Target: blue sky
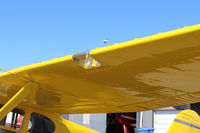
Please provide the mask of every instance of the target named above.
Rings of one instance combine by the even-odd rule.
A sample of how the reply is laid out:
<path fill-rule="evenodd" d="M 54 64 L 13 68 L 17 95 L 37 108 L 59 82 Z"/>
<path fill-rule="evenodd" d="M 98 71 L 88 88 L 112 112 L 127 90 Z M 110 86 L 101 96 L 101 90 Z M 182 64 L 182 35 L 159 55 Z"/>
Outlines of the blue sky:
<path fill-rule="evenodd" d="M 0 2 L 0 68 L 7 70 L 37 62 L 51 59 L 78 52 L 87 51 L 97 47 L 104 47 L 103 40 L 107 38 L 111 41 L 107 45 L 127 41 L 133 39 L 147 36 L 161 32 L 165 32 L 186 26 L 194 25 L 200 23 L 200 1 L 198 0 L 118 0 L 75 0 L 71 1 L 67 0 L 5 0 Z"/>

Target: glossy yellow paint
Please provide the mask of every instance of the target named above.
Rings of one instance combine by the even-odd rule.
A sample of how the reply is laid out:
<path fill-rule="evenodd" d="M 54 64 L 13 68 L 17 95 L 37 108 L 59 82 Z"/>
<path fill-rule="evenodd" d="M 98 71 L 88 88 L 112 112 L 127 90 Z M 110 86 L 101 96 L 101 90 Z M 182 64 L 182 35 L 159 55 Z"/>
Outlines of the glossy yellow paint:
<path fill-rule="evenodd" d="M 92 50 L 90 52 L 71 55 L 19 68 L 0 74 L 0 103 L 6 105 L 0 111 L 0 117 L 4 117 L 4 115 L 15 107 L 25 110 L 24 123 L 21 130 L 8 129 L 16 132 L 26 133 L 31 112 L 35 112 L 44 115 L 51 119 L 56 124 L 56 129 L 55 133 L 67 132 L 72 133 L 84 133 L 88 132 L 93 133 L 97 132 L 65 120 L 58 114 L 65 113 L 98 113 L 121 112 L 130 112 L 147 110 L 170 106 L 173 106 L 192 103 L 199 102 L 200 90 L 200 84 L 199 80 L 200 76 L 200 24 L 195 26 L 187 27 L 173 31 L 158 34 L 148 37 L 134 40 L 118 44 L 114 44 L 109 46 Z M 185 114 L 189 114 L 193 121 L 191 122 L 199 126 L 199 121 L 193 112 L 189 111 L 176 116 L 178 120 L 183 120 L 182 117 Z M 170 133 L 178 129 L 175 121 L 169 131 Z M 25 86 L 30 83 L 38 86 L 37 87 Z M 195 131 L 198 129 L 192 129 L 188 127 L 184 129 Z M 0 128 L 7 129 L 7 127 L 0 126 Z M 28 95 L 31 90 L 31 95 Z M 183 131 L 180 128 L 179 132 Z"/>
<path fill-rule="evenodd" d="M 171 125 L 167 133 L 199 133 L 200 131 L 200 118 L 198 114 L 194 111 L 190 110 L 183 110 L 185 111 L 181 111 L 177 116 Z"/>
<path fill-rule="evenodd" d="M 0 110 L 0 120 L 1 120 L 12 110 L 20 103 L 26 98 L 28 97 L 26 96 L 30 95 L 30 92 L 34 90 L 31 88 L 35 88 L 35 84 L 33 83 L 29 83 L 27 84 L 20 89 L 11 99 L 7 102 L 6 103 Z"/>
<path fill-rule="evenodd" d="M 20 103 L 26 98 L 27 98 L 26 103 L 30 104 L 34 104 L 33 102 L 35 95 L 34 95 L 35 93 L 38 89 L 38 84 L 31 82 L 29 82 L 25 85 L 7 102 L 5 104 L 0 110 L 0 120 L 1 120 L 11 111 L 15 108 L 17 107 L 17 108 L 22 110 L 26 112 L 25 113 L 23 121 L 22 128 L 19 130 L 0 125 L 0 129 L 4 129 L 10 131 L 12 131 L 18 133 L 29 133 L 28 131 L 28 127 L 31 115 L 32 112 L 37 113 L 43 115 L 52 120 L 55 125 L 55 129 L 54 133 L 77 133 L 98 133 L 98 132 L 93 130 L 74 123 L 66 120 L 62 118 L 59 114 L 50 112 L 50 113 L 30 108 L 25 106 L 20 106 L 19 103 Z M 0 103 L 2 104 L 3 102 L 1 101 Z"/>
<path fill-rule="evenodd" d="M 97 48 L 86 53 L 66 56 L 60 58 L 34 64 L 16 69 L 0 74 L 0 90 L 1 92 L 0 99 L 8 100 L 10 98 L 29 81 L 39 84 L 39 86 L 34 99 L 34 104 L 27 103 L 25 102 L 21 103 L 23 106 L 32 107 L 38 110 L 47 111 L 54 113 L 89 113 L 130 112 L 148 110 L 160 108 L 168 106 L 173 106 L 199 102 L 200 90 L 200 84 L 199 80 L 200 76 L 200 25 L 197 25 L 188 27 L 164 33 L 160 33 L 152 36 L 112 45 L 101 48 Z"/>

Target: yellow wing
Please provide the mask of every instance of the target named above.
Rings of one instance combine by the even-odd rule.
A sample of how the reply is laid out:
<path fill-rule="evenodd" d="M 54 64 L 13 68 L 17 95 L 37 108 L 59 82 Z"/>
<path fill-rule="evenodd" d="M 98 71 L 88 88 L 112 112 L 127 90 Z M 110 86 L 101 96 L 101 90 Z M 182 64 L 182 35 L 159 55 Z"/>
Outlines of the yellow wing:
<path fill-rule="evenodd" d="M 200 25 L 195 26 L 187 27 L 165 33 L 161 33 L 148 37 L 134 40 L 122 43 L 116 44 L 101 48 L 97 48 L 89 52 L 66 56 L 60 58 L 34 64 L 16 69 L 0 74 L 0 98 L 6 102 L 11 97 L 23 86 L 29 81 L 37 83 L 39 87 L 33 104 L 26 104 L 25 100 L 22 104 L 41 110 L 62 113 L 93 113 L 116 112 L 130 112 L 148 110 L 164 107 L 180 105 L 199 102 L 200 90 Z"/>
<path fill-rule="evenodd" d="M 191 110 L 183 110 L 185 111 L 181 111 L 177 116 L 171 125 L 171 126 L 168 131 L 167 133 L 199 133 L 200 131 L 200 118 L 199 116 L 195 111 Z"/>

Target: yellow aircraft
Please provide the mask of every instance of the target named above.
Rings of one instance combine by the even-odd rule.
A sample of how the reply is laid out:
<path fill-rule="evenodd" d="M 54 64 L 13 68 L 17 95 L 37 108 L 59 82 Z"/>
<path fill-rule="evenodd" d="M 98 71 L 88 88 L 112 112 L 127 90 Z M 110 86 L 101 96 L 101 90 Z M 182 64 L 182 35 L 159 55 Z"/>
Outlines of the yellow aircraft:
<path fill-rule="evenodd" d="M 200 118 L 199 116 L 195 111 L 191 110 L 183 110 L 185 111 L 181 111 L 176 117 L 170 127 L 167 133 L 199 133 L 200 131 Z"/>
<path fill-rule="evenodd" d="M 188 27 L 139 39 L 136 39 L 126 42 L 95 49 L 85 53 L 80 53 L 46 61 L 5 72 L 0 74 L 0 102 L 1 106 L 0 113 L 0 124 L 1 132 L 28 133 L 82 133 L 96 133 L 96 131 L 75 124 L 60 117 L 60 114 L 91 113 L 105 113 L 128 112 L 135 112 L 155 109 L 164 107 L 181 105 L 198 102 L 200 101 L 200 84 L 199 80 L 200 76 L 200 25 Z M 8 114 L 12 111 L 14 113 Z"/>

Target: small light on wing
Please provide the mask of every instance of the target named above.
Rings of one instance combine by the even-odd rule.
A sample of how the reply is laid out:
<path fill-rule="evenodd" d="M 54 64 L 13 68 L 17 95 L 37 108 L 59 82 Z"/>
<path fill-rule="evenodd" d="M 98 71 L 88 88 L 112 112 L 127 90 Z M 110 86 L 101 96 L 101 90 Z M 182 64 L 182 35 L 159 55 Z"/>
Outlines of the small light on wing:
<path fill-rule="evenodd" d="M 82 68 L 89 69 L 97 67 L 99 67 L 102 65 L 97 61 L 87 52 L 85 53 L 78 53 L 74 55 L 73 54 L 73 59 L 75 63 L 82 67 Z"/>

